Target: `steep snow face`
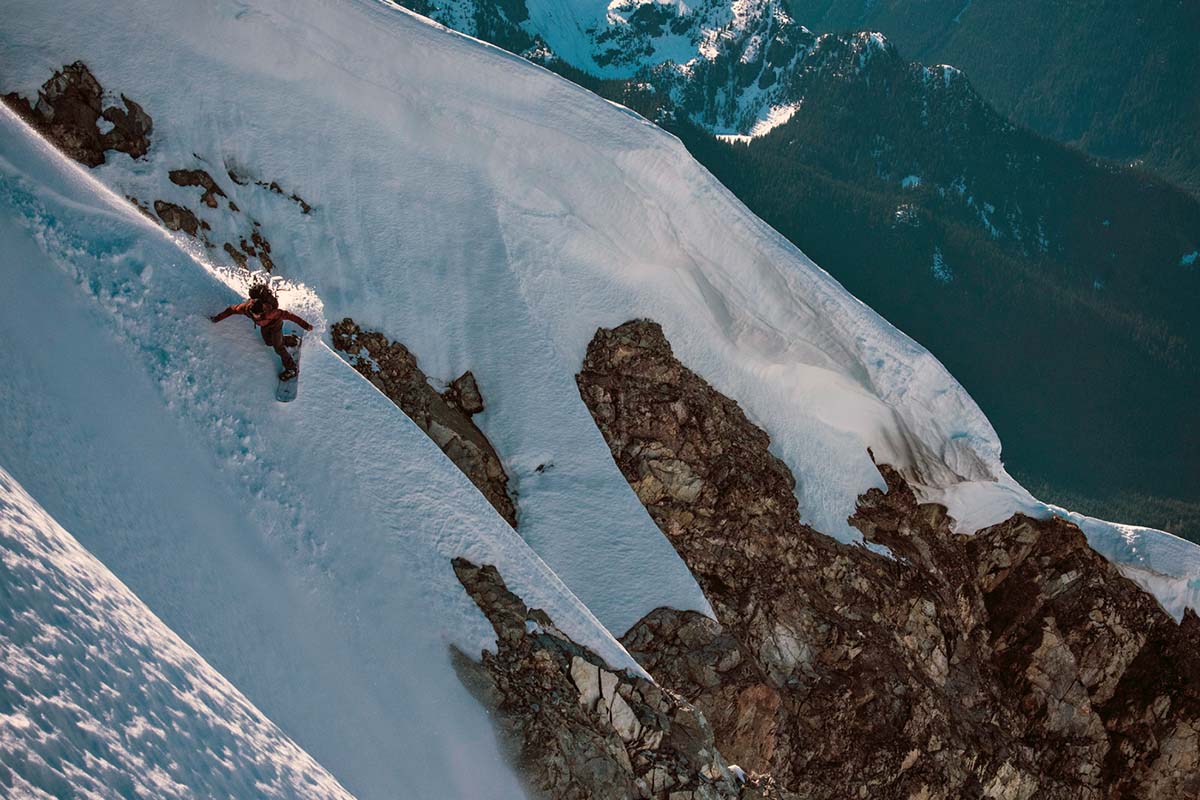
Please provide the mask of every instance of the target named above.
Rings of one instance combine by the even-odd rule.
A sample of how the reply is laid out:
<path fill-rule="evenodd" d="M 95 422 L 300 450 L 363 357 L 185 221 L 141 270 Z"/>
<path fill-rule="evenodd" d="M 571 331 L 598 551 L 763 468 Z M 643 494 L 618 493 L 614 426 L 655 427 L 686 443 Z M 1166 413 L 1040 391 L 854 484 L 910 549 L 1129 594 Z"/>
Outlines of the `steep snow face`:
<path fill-rule="evenodd" d="M 34 2 L 18 10 L 24 33 L 5 35 L 4 64 L 25 86 L 67 57 L 84 57 L 104 85 L 137 96 L 156 120 L 156 140 L 148 163 L 115 159 L 97 172 L 110 186 L 148 200 L 166 189 L 165 170 L 203 159 L 218 176 L 225 163 L 248 164 L 299 192 L 316 207 L 307 217 L 271 194 L 249 194 L 226 182 L 230 197 L 264 223 L 280 273 L 301 279 L 322 297 L 330 318 L 346 313 L 405 342 L 438 378 L 473 368 L 490 407 L 481 425 L 516 473 L 523 533 L 594 609 L 603 609 L 603 593 L 586 588 L 598 564 L 621 556 L 612 545 L 625 529 L 654 530 L 618 474 L 572 383 L 594 329 L 644 315 L 660 321 L 684 360 L 763 422 L 796 475 L 805 516 L 823 530 L 854 540 L 846 520 L 860 491 L 881 484 L 866 449 L 934 486 L 1000 474 L 999 445 L 986 418 L 934 358 L 874 314 L 746 209 L 690 158 L 676 139 L 559 78 L 386 6 L 362 2 L 328 7 L 289 3 L 154 6 L 133 49 L 125 26 L 107 26 L 93 1 L 77 0 L 53 14 Z M 555 541 L 586 551 L 585 564 L 571 565 Z M 592 541 L 565 540 L 560 532 L 585 523 Z M 179 74 L 207 77 L 181 93 Z M 639 593 L 635 564 L 622 587 Z M 600 613 L 614 630 L 633 621 Z"/>
<path fill-rule="evenodd" d="M 166 173 L 175 168 L 206 168 L 227 194 L 215 211 L 199 206 L 217 234 L 235 243 L 251 231 L 233 229 L 223 213 L 228 199 L 263 225 L 278 272 L 303 281 L 323 298 L 331 321 L 347 315 L 408 345 L 431 377 L 446 381 L 472 368 L 489 406 L 478 421 L 504 460 L 518 503 L 522 533 L 610 629 L 621 632 L 661 605 L 710 612 L 695 581 L 614 467 L 607 447 L 578 396 L 573 378 L 599 313 L 609 322 L 622 322 L 620 305 L 599 309 L 594 297 L 571 337 L 560 337 L 528 295 L 538 291 L 532 263 L 509 258 L 503 215 L 511 201 L 535 198 L 543 176 L 504 176 L 536 157 L 530 145 L 543 137 L 556 154 L 556 177 L 571 153 L 574 134 L 546 131 L 555 113 L 579 131 L 593 116 L 666 138 L 529 64 L 437 29 L 395 8 L 366 3 L 330 6 L 144 5 L 162 30 L 144 32 L 162 44 L 147 51 L 141 37 L 114 23 L 106 33 L 101 5 L 83 1 L 71 11 L 81 23 L 68 33 L 35 3 L 16 13 L 26 24 L 0 47 L 0 60 L 22 73 L 18 87 L 69 50 L 82 55 L 116 90 L 142 96 L 155 110 L 158 147 L 147 162 L 111 161 L 95 172 L 122 195 L 194 204 L 198 190 L 171 184 Z M 309 215 L 285 197 L 229 179 L 226 168 L 257 180 L 276 181 L 315 206 Z M 599 190 L 613 177 L 606 153 L 598 150 Z M 572 298 L 560 292 L 546 299 L 558 313 L 569 314 Z M 578 119 L 569 111 L 575 96 L 588 97 L 591 110 Z M 224 297 L 187 310 L 209 314 L 231 299 Z M 179 89 L 182 74 L 198 77 L 196 91 Z M 132 47 L 144 56 L 130 63 L 118 53 Z M 521 163 L 504 164 L 509 149 L 522 150 Z M 567 88 L 566 98 L 543 96 Z"/>
<path fill-rule="evenodd" d="M 493 631 L 457 581 L 449 561 L 456 555 L 497 566 L 507 583 L 615 667 L 637 668 L 624 651 L 417 427 L 314 336 L 303 357 L 302 399 L 284 406 L 273 399 L 277 361 L 246 329 L 209 323 L 204 315 L 232 301 L 237 278 L 207 269 L 137 211 L 48 147 L 5 109 L 0 119 L 0 462 L 164 621 L 354 794 L 361 797 L 520 797 L 522 789 L 497 750 L 489 719 L 452 672 L 450 644 L 473 656 L 495 644 Z M 300 285 L 285 288 L 284 300 L 320 325 L 321 302 Z"/>
<path fill-rule="evenodd" d="M 1051 513 L 1006 478 L 995 433 L 973 401 L 933 357 L 849 295 L 836 282 L 745 208 L 689 157 L 678 141 L 629 113 L 521 60 L 439 28 L 393 6 L 360 0 L 329 7 L 313 2 L 134 3 L 135 32 L 95 0 L 68 0 L 50 7 L 26 0 L 11 9 L 21 24 L 0 30 L 0 64 L 14 87 L 28 91 L 62 64 L 82 57 L 105 87 L 134 96 L 155 119 L 154 143 L 145 162 L 116 157 L 96 172 L 110 187 L 148 201 L 180 190 L 165 178 L 168 169 L 204 167 L 271 239 L 277 270 L 312 287 L 332 320 L 345 314 L 410 346 L 428 374 L 444 381 L 472 368 L 489 405 L 479 424 L 498 449 L 517 491 L 522 536 L 611 630 L 622 631 L 656 605 L 705 609 L 705 601 L 614 465 L 572 382 L 595 328 L 645 316 L 660 321 L 681 360 L 739 403 L 772 436 L 774 450 L 794 471 L 804 521 L 849 542 L 860 538 L 845 522 L 862 491 L 883 484 L 866 451 L 899 468 L 926 496 L 944 498 L 960 521 L 976 518 L 975 507 Z M 302 195 L 314 208 L 304 215 L 287 198 L 225 180 L 226 167 L 247 168 Z M 869 60 L 884 44 L 867 36 L 847 53 Z M 198 208 L 217 230 L 230 224 L 219 209 Z M 213 296 L 187 309 L 209 314 L 226 299 Z M 222 349 L 243 337 L 222 330 Z"/>
<path fill-rule="evenodd" d="M 4 602 L 0 607 L 0 703 L 0 784 L 6 796 L 28 798 L 115 796 L 146 798 L 236 797 L 241 798 L 351 798 L 342 786 L 168 628 L 109 571 L 60 526 L 4 470 L 0 468 L 0 573 L 3 577 Z"/>

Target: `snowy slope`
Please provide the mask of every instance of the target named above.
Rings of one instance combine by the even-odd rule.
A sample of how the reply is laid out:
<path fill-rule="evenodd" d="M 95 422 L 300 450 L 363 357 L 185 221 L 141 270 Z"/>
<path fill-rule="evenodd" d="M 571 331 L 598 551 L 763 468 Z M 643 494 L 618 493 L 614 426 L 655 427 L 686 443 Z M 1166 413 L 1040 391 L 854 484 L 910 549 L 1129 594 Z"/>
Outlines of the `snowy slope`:
<path fill-rule="evenodd" d="M 403 49 L 454 84 L 459 50 L 483 55 L 483 73 L 496 61 L 500 65 L 474 102 L 468 88 L 460 101 L 504 118 L 503 102 L 520 95 L 531 73 L 536 87 L 547 82 L 543 72 L 376 4 L 246 9 L 239 4 L 181 4 L 170 14 L 153 2 L 133 14 L 160 21 L 163 30 L 143 32 L 161 48 L 137 47 L 138 59 L 119 54 L 128 31 L 115 23 L 108 39 L 89 20 L 106 18 L 86 3 L 67 15 L 77 30 L 63 29 L 61 17 L 36 24 L 46 11 L 36 3 L 18 13 L 29 29 L 5 29 L 16 41 L 2 47 L 4 68 L 33 77 L 68 49 L 87 55 L 110 83 L 151 102 L 162 147 L 150 164 L 117 161 L 96 172 L 123 194 L 180 201 L 196 193 L 167 182 L 165 172 L 200 153 L 233 201 L 264 224 L 279 271 L 318 290 L 332 322 L 347 314 L 402 341 L 417 354 L 426 373 L 446 380 L 473 368 L 489 406 L 481 424 L 507 463 L 519 500 L 523 533 L 610 629 L 623 631 L 659 605 L 707 611 L 708 606 L 690 574 L 614 467 L 609 451 L 578 396 L 573 377 L 587 340 L 567 343 L 579 356 L 549 360 L 557 339 L 525 304 L 517 277 L 504 269 L 506 257 L 494 200 L 486 189 L 495 179 L 477 173 L 480 154 L 464 163 L 444 150 L 466 119 L 443 119 L 451 131 L 411 130 L 428 108 L 450 101 L 454 94 L 409 72 L 408 108 L 370 94 L 377 86 L 398 85 L 390 71 L 409 67 L 381 58 L 377 67 L 361 55 L 397 50 L 397 25 L 411 31 Z M 297 191 L 317 207 L 308 217 L 287 199 L 224 179 L 224 160 Z M 210 76 L 197 85 L 215 93 L 179 92 L 176 74 Z M 422 141 L 423 146 L 406 156 L 396 153 L 394 143 Z M 102 66 L 106 56 L 121 66 L 115 74 Z M 236 103 L 224 96 L 234 86 L 240 87 Z M 425 56 L 411 48 L 427 38 Z M 214 115 L 220 107 L 232 115 L 228 120 Z M 494 103 L 483 102 L 491 91 L 500 94 Z M 231 297 L 209 302 L 217 309 Z M 239 63 L 252 52 L 256 63 Z"/>
<path fill-rule="evenodd" d="M 286 406 L 274 402 L 274 356 L 234 326 L 213 327 L 196 309 L 216 310 L 235 295 L 223 283 L 129 205 L 56 153 L 4 109 L 0 127 L 0 463 L 159 617 L 352 792 L 361 797 L 518 797 L 522 790 L 497 750 L 487 716 L 461 685 L 450 666 L 449 644 L 473 655 L 495 644 L 493 631 L 454 577 L 449 561 L 455 554 L 498 566 L 509 585 L 616 666 L 634 666 L 628 656 L 415 425 L 342 360 L 315 340 L 305 351 L 302 400 Z M 292 305 L 319 321 L 321 304 L 299 287 L 283 294 Z"/>
<path fill-rule="evenodd" d="M 75 541 L 4 470 L 0 468 L 0 575 L 5 594 L 0 614 L 0 793 L 9 798 L 98 797 L 120 796 L 153 799 L 206 797 L 275 798 L 350 798 L 347 792 L 147 609 L 119 580 Z"/>
<path fill-rule="evenodd" d="M 676 139 L 551 74 L 376 3 L 356 2 L 330 9 L 300 4 L 179 5 L 168 14 L 146 14 L 145 38 L 164 43 L 129 56 L 119 24 L 106 32 L 92 3 L 76 0 L 68 21 L 34 3 L 19 11 L 29 28 L 3 47 L 5 69 L 33 84 L 71 52 L 85 57 L 104 85 L 139 96 L 158 121 L 150 164 L 119 158 L 97 171 L 108 184 L 147 199 L 166 183 L 163 171 L 199 155 L 210 164 L 252 164 L 317 206 L 307 218 L 288 204 L 223 187 L 267 226 L 281 273 L 303 280 L 323 298 L 330 320 L 346 313 L 405 342 L 438 378 L 472 367 L 490 404 L 483 428 L 518 474 L 523 533 L 536 545 L 554 546 L 541 521 L 600 520 L 611 529 L 650 524 L 631 492 L 591 505 L 580 481 L 606 492 L 620 479 L 571 379 L 596 328 L 647 315 L 660 321 L 685 362 L 744 404 L 768 429 L 800 480 L 802 507 L 821 528 L 854 538 L 845 521 L 862 489 L 881 484 L 865 448 L 936 483 L 995 474 L 1000 449 L 986 418 L 932 357 L 880 319 L 743 207 L 689 157 Z M 178 73 L 208 76 L 192 91 L 178 92 Z M 569 508 L 549 507 L 554 495 L 569 488 Z M 541 479 L 524 466 L 554 461 Z"/>
<path fill-rule="evenodd" d="M 883 484 L 866 451 L 901 468 L 929 498 L 944 499 L 965 528 L 981 513 L 1049 512 L 1005 476 L 995 432 L 971 399 L 935 359 L 849 295 L 794 247 L 752 215 L 662 131 L 553 75 L 391 6 L 362 0 L 330 6 L 314 2 L 129 3 L 125 14 L 140 21 L 135 32 L 94 0 L 68 0 L 52 7 L 26 0 L 11 7 L 20 24 L 0 30 L 0 65 L 13 86 L 30 92 L 56 67 L 82 57 L 105 86 L 136 98 L 156 120 L 154 143 L 146 162 L 120 156 L 95 171 L 108 185 L 141 198 L 180 197 L 164 175 L 174 167 L 207 167 L 237 204 L 264 224 L 278 270 L 319 294 L 329 320 L 347 315 L 410 346 L 428 373 L 444 381 L 472 368 L 489 405 L 480 422 L 514 478 L 523 536 L 610 630 L 620 632 L 655 605 L 704 608 L 703 599 L 616 469 L 574 386 L 573 377 L 595 328 L 643 315 L 659 320 L 682 360 L 739 403 L 771 434 L 774 448 L 798 477 L 797 493 L 806 522 L 850 542 L 860 538 L 845 522 L 860 492 Z M 225 165 L 244 166 L 297 192 L 315 207 L 309 216 L 281 197 L 223 180 Z M 1194 563 L 1154 560 L 1154 570 L 1188 581 L 1197 578 Z M 1119 527 L 1092 526 L 1100 549 L 1122 537 Z M 242 342 L 246 333 L 220 332 L 223 348 Z M 200 209 L 220 232 L 226 217 Z"/>

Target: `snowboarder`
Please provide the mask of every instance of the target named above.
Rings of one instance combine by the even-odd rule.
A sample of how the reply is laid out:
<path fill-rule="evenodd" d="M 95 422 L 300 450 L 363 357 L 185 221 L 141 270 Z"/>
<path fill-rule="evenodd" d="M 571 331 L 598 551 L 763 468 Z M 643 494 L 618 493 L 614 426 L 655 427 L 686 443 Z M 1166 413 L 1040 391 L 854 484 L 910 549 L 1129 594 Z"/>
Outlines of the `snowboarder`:
<path fill-rule="evenodd" d="M 279 303 L 272 291 L 266 284 L 256 284 L 249 290 L 250 300 L 230 306 L 218 314 L 210 318 L 213 323 L 217 323 L 234 314 L 242 314 L 250 318 L 259 329 L 264 343 L 272 347 L 279 356 L 284 368 L 279 377 L 281 381 L 289 381 L 297 375 L 296 361 L 288 351 L 287 346 L 295 347 L 299 342 L 295 335 L 283 336 L 283 321 L 290 321 L 300 325 L 305 331 L 312 331 L 312 325 L 297 315 L 279 308 Z"/>

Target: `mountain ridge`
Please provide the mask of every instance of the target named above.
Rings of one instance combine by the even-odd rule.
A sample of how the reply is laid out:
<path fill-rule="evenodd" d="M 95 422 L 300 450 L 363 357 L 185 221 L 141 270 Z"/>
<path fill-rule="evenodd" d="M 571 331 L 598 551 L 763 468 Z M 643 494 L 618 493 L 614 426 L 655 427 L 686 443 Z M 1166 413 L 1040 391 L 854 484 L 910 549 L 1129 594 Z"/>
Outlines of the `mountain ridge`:
<path fill-rule="evenodd" d="M 1140 0 L 1134 3 L 1093 0 L 1081 5 L 1066 3 L 1031 3 L 1020 0 L 984 3 L 937 0 L 920 4 L 853 0 L 789 0 L 790 11 L 819 31 L 872 27 L 890 35 L 912 58 L 951 61 L 968 71 L 993 105 L 1023 124 L 1056 140 L 1073 143 L 1090 153 L 1124 163 L 1140 163 L 1195 195 L 1200 191 L 1200 155 L 1190 134 L 1200 123 L 1200 107 L 1194 89 L 1200 66 L 1193 43 L 1200 30 L 1200 17 L 1194 4 L 1172 0 Z"/>
<path fill-rule="evenodd" d="M 18 92 L 66 65 L 84 63 L 100 85 L 132 97 L 155 122 L 147 152 L 136 159 L 120 153 L 85 174 L 6 111 L 0 111 L 0 198 L 7 209 L 2 302 L 0 459 L 177 630 L 359 796 L 530 796 L 532 777 L 548 777 L 546 791 L 598 793 L 600 771 L 648 796 L 788 797 L 773 778 L 743 780 L 719 754 L 730 705 L 711 727 L 685 701 L 657 688 L 615 635 L 666 608 L 764 641 L 746 660 L 763 659 L 770 691 L 790 691 L 816 673 L 845 678 L 862 604 L 836 606 L 871 572 L 920 580 L 921 543 L 970 548 L 942 511 L 915 501 L 940 497 L 970 530 L 1026 512 L 1039 520 L 1002 526 L 1013 574 L 1030 576 L 1021 534 L 1032 527 L 1086 561 L 1087 569 L 1035 572 L 1038 588 L 1119 587 L 1117 608 L 1154 623 L 1125 626 L 1145 663 L 1128 675 L 1143 679 L 1194 623 L 1196 548 L 1166 534 L 1094 522 L 1086 534 L 1126 567 L 1162 569 L 1184 585 L 1155 589 L 1183 628 L 1086 546 L 1080 533 L 1004 474 L 996 432 L 938 360 L 856 299 L 705 172 L 673 137 L 546 72 L 384 5 L 267 1 L 205 5 L 143 2 L 136 32 L 94 0 L 68 0 L 66 7 L 22 6 L 23 30 L 0 32 L 0 62 Z M 693 502 L 700 518 L 730 463 L 712 460 L 717 450 L 741 458 L 724 431 L 675 453 L 661 430 L 697 431 L 695 418 L 723 412 L 777 469 L 776 495 L 747 493 L 737 507 L 754 534 L 735 538 L 749 551 L 787 547 L 769 523 L 781 509 L 817 552 L 841 554 L 821 565 L 825 596 L 796 590 L 765 628 L 712 619 L 731 596 L 670 537 L 691 532 L 662 527 L 649 498 Z M 472 421 L 507 469 L 519 536 L 435 442 L 371 381 L 374 366 L 338 355 L 324 337 L 327 320 L 353 319 L 421 362 L 412 382 L 444 398 L 468 370 L 488 402 Z M 652 318 L 692 377 L 723 401 L 654 404 L 647 414 L 615 417 L 640 440 L 619 462 L 578 377 L 601 329 Z M 314 321 L 298 401 L 280 406 L 271 399 L 276 363 L 241 320 L 214 329 L 205 318 L 266 276 L 253 265 L 270 266 L 283 304 Z M 1051 693 L 1019 690 L 1059 720 L 1095 727 L 1070 634 L 1090 630 L 1084 618 L 1061 622 L 1067 646 L 1041 633 L 1033 613 L 1011 615 L 1019 652 L 1054 680 Z M 957 603 L 929 607 L 900 590 L 890 594 L 871 640 L 936 680 L 939 650 L 951 667 Z M 1134 734 L 1152 786 L 1188 780 L 1189 686 L 1163 671 L 1170 707 Z M 1041 782 L 1038 759 L 992 749 L 973 780 L 1021 795 Z M 916 755 L 876 748 L 877 766 L 915 782 L 954 762 L 929 740 Z M 562 738 L 549 749 L 532 740 L 551 712 Z M 877 515 L 872 526 L 845 523 L 867 497 Z M 889 711 L 920 726 L 901 694 L 889 692 Z M 980 614 L 962 623 L 974 641 L 992 640 Z M 611 361 L 638 365 L 637 352 L 617 348 Z M 1138 696 L 1128 712 L 1140 720 L 1153 698 Z M 178 73 L 206 76 L 181 94 Z"/>

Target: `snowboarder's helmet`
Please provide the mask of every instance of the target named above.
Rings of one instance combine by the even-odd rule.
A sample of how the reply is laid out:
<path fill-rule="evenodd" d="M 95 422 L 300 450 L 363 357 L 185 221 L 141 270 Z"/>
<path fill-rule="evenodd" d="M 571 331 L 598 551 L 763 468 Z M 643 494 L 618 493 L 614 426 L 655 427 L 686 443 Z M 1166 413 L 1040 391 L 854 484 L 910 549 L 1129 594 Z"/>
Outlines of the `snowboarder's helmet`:
<path fill-rule="evenodd" d="M 271 290 L 267 284 L 263 283 L 257 283 L 249 288 L 249 298 L 261 301 L 272 301 L 275 299 Z"/>

